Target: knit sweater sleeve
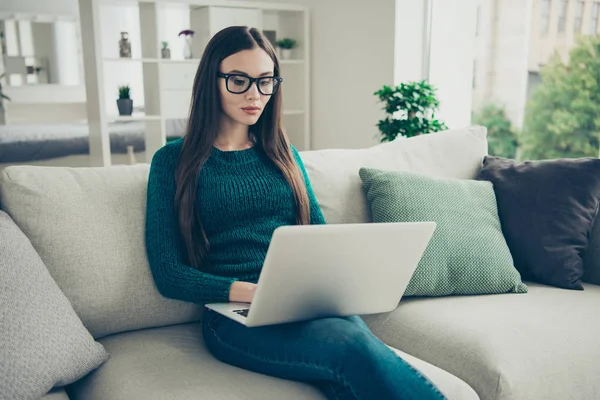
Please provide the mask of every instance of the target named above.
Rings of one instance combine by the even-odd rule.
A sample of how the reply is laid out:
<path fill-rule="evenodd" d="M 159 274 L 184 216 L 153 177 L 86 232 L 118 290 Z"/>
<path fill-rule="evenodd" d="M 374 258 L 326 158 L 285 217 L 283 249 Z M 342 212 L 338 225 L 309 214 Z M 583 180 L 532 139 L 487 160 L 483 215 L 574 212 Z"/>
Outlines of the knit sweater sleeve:
<path fill-rule="evenodd" d="M 183 240 L 179 233 L 174 201 L 176 188 L 174 174 L 179 151 L 171 146 L 167 145 L 155 153 L 152 160 L 148 179 L 146 213 L 146 229 L 145 236 L 147 256 L 152 275 L 158 290 L 163 296 L 178 300 L 196 303 L 221 302 L 229 302 L 229 290 L 235 278 L 223 277 L 202 272 L 181 262 L 179 251 Z"/>
<path fill-rule="evenodd" d="M 309 199 L 310 207 L 310 214 L 311 224 L 326 224 L 325 220 L 311 185 L 310 180 L 307 173 L 302 159 L 299 153 L 295 147 L 291 146 L 294 157 L 303 175 Z"/>

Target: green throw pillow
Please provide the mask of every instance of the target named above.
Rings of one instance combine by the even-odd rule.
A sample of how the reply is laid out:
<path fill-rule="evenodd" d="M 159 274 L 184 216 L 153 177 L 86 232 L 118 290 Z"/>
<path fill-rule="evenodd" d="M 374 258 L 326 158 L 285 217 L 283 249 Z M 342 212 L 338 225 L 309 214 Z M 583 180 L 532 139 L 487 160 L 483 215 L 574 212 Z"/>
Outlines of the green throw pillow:
<path fill-rule="evenodd" d="M 405 292 L 404 296 L 432 296 L 513 293 L 526 293 L 528 289 L 514 265 L 510 251 L 502 233 L 493 186 L 490 182 L 435 177 L 411 172 L 397 171 L 385 171 L 363 167 L 359 172 L 371 211 L 374 222 L 402 222 L 435 221 L 437 226 L 429 244 Z"/>

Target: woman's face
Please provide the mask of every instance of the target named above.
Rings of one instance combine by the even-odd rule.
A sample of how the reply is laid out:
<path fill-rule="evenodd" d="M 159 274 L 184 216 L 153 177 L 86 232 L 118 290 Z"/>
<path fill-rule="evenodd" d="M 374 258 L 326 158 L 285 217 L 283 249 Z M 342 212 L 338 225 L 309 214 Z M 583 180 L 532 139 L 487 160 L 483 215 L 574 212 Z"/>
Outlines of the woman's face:
<path fill-rule="evenodd" d="M 249 89 L 243 93 L 239 94 L 232 93 L 226 89 L 228 83 L 230 91 L 243 91 L 247 86 L 248 78 L 270 77 L 274 76 L 274 62 L 264 50 L 258 47 L 251 50 L 243 50 L 224 59 L 221 64 L 220 72 L 224 74 L 233 74 L 242 75 L 226 78 L 219 78 L 219 86 L 222 109 L 225 115 L 233 122 L 245 125 L 253 125 L 258 121 L 271 96 L 262 94 L 256 86 L 261 84 L 261 90 L 265 93 L 269 93 L 269 81 L 260 81 L 252 83 Z"/>

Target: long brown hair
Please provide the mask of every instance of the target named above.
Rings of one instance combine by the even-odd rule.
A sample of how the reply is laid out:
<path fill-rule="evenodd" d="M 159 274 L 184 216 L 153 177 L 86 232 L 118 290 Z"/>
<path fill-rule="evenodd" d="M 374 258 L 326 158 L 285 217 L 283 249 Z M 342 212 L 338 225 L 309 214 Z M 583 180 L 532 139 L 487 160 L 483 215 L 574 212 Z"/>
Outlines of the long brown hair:
<path fill-rule="evenodd" d="M 222 60 L 231 55 L 243 50 L 250 50 L 260 46 L 274 61 L 274 76 L 280 76 L 279 62 L 273 47 L 265 36 L 257 29 L 240 26 L 226 28 L 214 35 L 207 45 L 195 77 L 192 94 L 192 99 L 187 128 L 175 174 L 176 186 L 175 205 L 180 231 L 185 243 L 185 251 L 189 265 L 199 269 L 209 250 L 209 243 L 197 207 L 197 185 L 201 169 L 213 150 L 213 145 L 218 134 L 221 110 L 220 97 L 217 76 Z M 256 139 L 256 146 L 281 171 L 291 188 L 294 196 L 297 224 L 310 224 L 310 208 L 303 177 L 295 162 L 281 119 L 282 97 L 280 88 L 270 99 L 258 121 L 251 129 Z"/>

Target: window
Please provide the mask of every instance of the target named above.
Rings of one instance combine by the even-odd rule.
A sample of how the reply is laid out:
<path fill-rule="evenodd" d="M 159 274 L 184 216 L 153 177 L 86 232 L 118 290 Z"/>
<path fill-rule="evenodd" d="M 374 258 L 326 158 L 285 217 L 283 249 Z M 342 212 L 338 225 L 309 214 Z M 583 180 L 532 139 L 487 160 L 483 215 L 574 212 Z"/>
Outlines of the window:
<path fill-rule="evenodd" d="M 547 34 L 549 29 L 550 12 L 551 0 L 542 0 L 541 9 L 540 32 L 543 34 Z"/>
<path fill-rule="evenodd" d="M 591 18 L 592 16 L 592 19 L 590 29 L 590 34 L 596 34 L 598 31 L 598 27 L 600 12 L 600 2 L 594 2 L 593 4 Z"/>
<path fill-rule="evenodd" d="M 584 10 L 585 2 L 583 1 L 578 1 L 577 5 L 576 14 L 574 22 L 574 32 L 576 33 L 580 33 L 582 29 L 583 12 Z"/>
<path fill-rule="evenodd" d="M 476 84 L 477 62 L 475 59 L 473 62 L 473 74 L 472 87 L 473 89 L 476 88 Z"/>
<path fill-rule="evenodd" d="M 560 33 L 565 32 L 567 16 L 568 11 L 569 1 L 568 0 L 564 0 L 563 2 L 562 0 L 561 12 L 558 21 L 558 32 Z"/>

